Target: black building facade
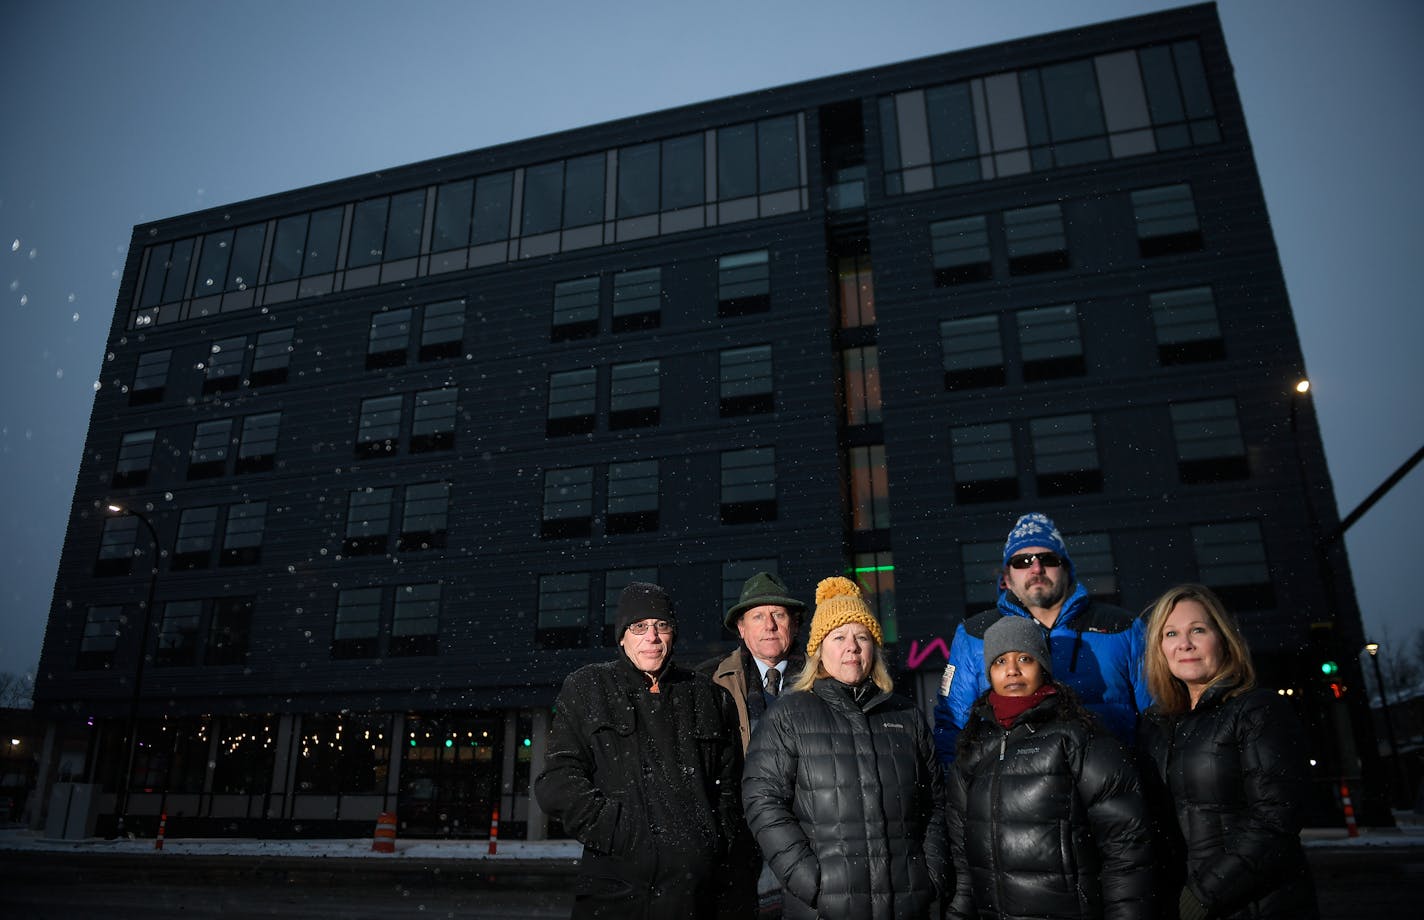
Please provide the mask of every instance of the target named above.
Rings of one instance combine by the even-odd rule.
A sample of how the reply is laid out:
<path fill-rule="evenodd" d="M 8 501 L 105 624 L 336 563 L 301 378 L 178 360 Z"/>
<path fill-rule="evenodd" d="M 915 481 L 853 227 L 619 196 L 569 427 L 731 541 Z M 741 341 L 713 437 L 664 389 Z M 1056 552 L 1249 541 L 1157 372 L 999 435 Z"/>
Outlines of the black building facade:
<path fill-rule="evenodd" d="M 720 617 L 748 573 L 774 568 L 808 600 L 818 578 L 845 571 L 862 581 L 882 617 L 902 683 L 929 704 L 955 623 L 992 602 L 1000 545 L 1017 514 L 1042 509 L 1064 528 L 1080 574 L 1095 593 L 1136 609 L 1179 580 L 1210 583 L 1241 616 L 1268 682 L 1296 696 L 1316 736 L 1322 781 L 1358 771 L 1342 711 L 1309 669 L 1309 643 L 1355 642 L 1361 630 L 1346 562 L 1316 549 L 1338 521 L 1312 408 L 1292 390 L 1304 367 L 1222 33 L 1210 4 L 813 81 L 429 161 L 135 227 L 67 531 L 35 699 L 50 724 L 42 770 L 101 784 L 101 811 L 169 817 L 169 832 L 330 833 L 397 810 L 404 834 L 484 835 L 496 806 L 506 832 L 541 837 L 549 828 L 529 796 L 554 695 L 567 672 L 614 653 L 605 611 L 629 580 L 664 583 L 679 603 L 678 658 L 696 662 L 728 646 Z M 126 789 L 129 721 L 137 726 Z"/>

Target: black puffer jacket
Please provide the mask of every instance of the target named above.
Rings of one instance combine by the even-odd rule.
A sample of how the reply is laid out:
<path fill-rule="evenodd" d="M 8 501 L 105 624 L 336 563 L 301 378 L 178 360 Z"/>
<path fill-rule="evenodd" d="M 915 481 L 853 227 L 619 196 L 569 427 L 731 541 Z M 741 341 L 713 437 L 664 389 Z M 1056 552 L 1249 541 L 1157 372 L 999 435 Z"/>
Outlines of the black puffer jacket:
<path fill-rule="evenodd" d="M 737 779 L 742 760 L 737 721 L 730 695 L 707 679 L 671 664 L 661 676 L 659 694 L 650 693 L 644 676 L 620 653 L 616 660 L 584 667 L 568 677 L 557 699 L 545 767 L 533 786 L 539 804 L 585 846 L 576 887 L 575 918 L 666 918 L 670 920 L 712 917 L 724 879 L 717 876 L 718 865 L 740 820 Z"/>
<path fill-rule="evenodd" d="M 1179 891 L 1184 880 L 1214 918 L 1314 918 L 1318 915 L 1312 883 L 1299 839 L 1308 783 L 1302 732 L 1291 706 L 1275 692 L 1258 688 L 1227 699 L 1228 687 L 1210 687 L 1194 709 L 1175 717 L 1148 710 L 1139 728 L 1139 745 L 1155 770 L 1148 785 L 1167 862 L 1164 885 Z"/>
<path fill-rule="evenodd" d="M 747 821 L 784 890 L 783 916 L 789 920 L 814 917 L 853 920 L 910 920 L 928 917 L 931 905 L 944 885 L 947 862 L 943 818 L 943 788 L 926 719 L 909 700 L 866 683 L 853 690 L 835 679 L 821 678 L 809 692 L 787 692 L 766 714 L 751 740 L 742 786 Z"/>
<path fill-rule="evenodd" d="M 949 916 L 956 918 L 1149 918 L 1154 894 L 1147 809 L 1134 765 L 1123 747 L 1059 684 L 1057 690 L 1019 717 L 1007 731 L 996 720 L 986 692 L 974 706 L 949 777 L 949 833 L 954 853 L 957 885 Z"/>

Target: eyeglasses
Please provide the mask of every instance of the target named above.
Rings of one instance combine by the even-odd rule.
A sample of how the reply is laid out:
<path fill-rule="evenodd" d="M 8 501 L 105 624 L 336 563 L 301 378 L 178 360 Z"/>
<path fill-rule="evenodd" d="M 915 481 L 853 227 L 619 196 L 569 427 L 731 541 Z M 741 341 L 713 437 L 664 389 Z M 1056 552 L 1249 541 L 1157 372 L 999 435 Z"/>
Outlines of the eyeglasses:
<path fill-rule="evenodd" d="M 1036 560 L 1045 568 L 1058 568 L 1064 564 L 1064 558 L 1055 553 L 1046 551 L 1035 553 L 1022 553 L 1010 557 L 1007 564 L 1011 567 L 1019 570 L 1029 569 Z"/>
<path fill-rule="evenodd" d="M 641 621 L 628 625 L 627 630 L 637 636 L 642 636 L 647 634 L 650 628 L 655 628 L 658 635 L 663 636 L 671 636 L 675 631 L 674 624 L 666 620 L 658 620 L 656 621 Z"/>

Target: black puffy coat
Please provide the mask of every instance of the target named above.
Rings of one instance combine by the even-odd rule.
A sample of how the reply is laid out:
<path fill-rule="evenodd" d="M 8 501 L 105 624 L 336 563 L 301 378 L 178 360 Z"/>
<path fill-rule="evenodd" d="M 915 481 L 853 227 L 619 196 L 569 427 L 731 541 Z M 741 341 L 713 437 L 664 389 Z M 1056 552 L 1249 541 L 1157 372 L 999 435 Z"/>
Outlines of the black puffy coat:
<path fill-rule="evenodd" d="M 1147 918 L 1152 915 L 1154 892 L 1148 812 L 1136 770 L 1127 751 L 1061 686 L 1022 715 L 1006 730 L 997 722 L 986 692 L 974 706 L 949 777 L 949 834 L 954 855 L 957 886 L 949 914 L 953 918 Z"/>
<path fill-rule="evenodd" d="M 565 830 L 585 845 L 576 886 L 575 918 L 706 918 L 714 915 L 720 888 L 727 882 L 717 870 L 741 816 L 737 779 L 742 762 L 738 723 L 730 696 L 706 678 L 672 665 L 663 671 L 658 694 L 649 693 L 645 677 L 620 653 L 616 660 L 583 667 L 567 678 L 556 702 L 545 767 L 533 786 L 540 807 L 563 822 Z"/>
<path fill-rule="evenodd" d="M 944 886 L 947 861 L 943 819 L 943 788 L 927 721 L 909 700 L 866 683 L 853 689 L 831 678 L 821 678 L 810 691 L 787 692 L 767 712 L 751 740 L 742 786 L 746 817 L 760 847 L 784 887 L 783 916 L 789 920 L 814 917 L 853 920 L 910 920 L 928 917 L 931 905 Z"/>
<path fill-rule="evenodd" d="M 1138 744 L 1154 771 L 1149 788 L 1166 862 L 1164 884 L 1178 892 L 1184 881 L 1214 918 L 1297 918 L 1304 920 L 1318 916 L 1313 886 L 1299 839 L 1308 781 L 1303 735 L 1291 706 L 1275 692 L 1259 688 L 1228 698 L 1228 687 L 1210 687 L 1192 710 L 1174 717 L 1149 709 L 1139 725 Z"/>

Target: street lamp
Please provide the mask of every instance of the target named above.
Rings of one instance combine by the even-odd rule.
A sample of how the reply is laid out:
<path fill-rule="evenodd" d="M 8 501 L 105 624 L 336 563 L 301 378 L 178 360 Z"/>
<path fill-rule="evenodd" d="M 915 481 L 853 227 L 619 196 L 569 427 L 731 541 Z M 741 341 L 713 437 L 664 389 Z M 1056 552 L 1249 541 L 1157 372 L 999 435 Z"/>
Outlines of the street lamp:
<path fill-rule="evenodd" d="M 1369 641 L 1364 648 L 1369 654 L 1376 680 L 1376 685 L 1379 695 L 1382 713 L 1390 748 L 1391 764 L 1391 779 L 1395 778 L 1398 772 L 1399 750 L 1395 737 L 1391 716 L 1387 700 L 1387 693 L 1380 666 L 1378 653 L 1380 649 L 1379 643 Z"/>
<path fill-rule="evenodd" d="M 147 599 L 143 611 L 139 645 L 125 738 L 126 764 L 119 786 L 117 804 L 117 836 L 123 836 L 129 800 L 129 794 L 136 757 L 138 712 L 157 577 L 160 546 L 155 528 L 146 516 L 136 510 L 115 504 L 109 504 L 106 511 L 115 515 L 129 515 L 139 520 L 147 530 L 152 543 L 153 552 L 147 590 Z"/>

